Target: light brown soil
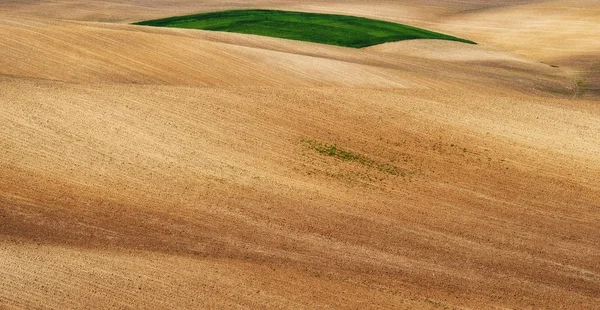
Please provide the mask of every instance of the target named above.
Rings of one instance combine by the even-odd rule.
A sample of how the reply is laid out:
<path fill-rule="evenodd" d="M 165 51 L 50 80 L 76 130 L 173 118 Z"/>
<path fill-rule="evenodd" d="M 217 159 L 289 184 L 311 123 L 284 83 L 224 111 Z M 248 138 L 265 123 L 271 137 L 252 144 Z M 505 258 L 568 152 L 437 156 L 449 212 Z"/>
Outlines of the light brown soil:
<path fill-rule="evenodd" d="M 597 96 L 600 13 L 592 1 L 409 1 L 262 1 L 244 2 L 196 1 L 50 1 L 0 1 L 0 308 L 358 308 L 429 309 L 600 309 L 600 107 Z M 477 41 L 478 46 L 432 40 L 391 43 L 360 50 L 238 34 L 131 26 L 128 22 L 164 16 L 238 7 L 255 7 L 345 13 L 410 23 Z M 397 169 L 397 176 L 362 163 L 326 156 L 312 149 L 308 140 L 331 144 Z"/>

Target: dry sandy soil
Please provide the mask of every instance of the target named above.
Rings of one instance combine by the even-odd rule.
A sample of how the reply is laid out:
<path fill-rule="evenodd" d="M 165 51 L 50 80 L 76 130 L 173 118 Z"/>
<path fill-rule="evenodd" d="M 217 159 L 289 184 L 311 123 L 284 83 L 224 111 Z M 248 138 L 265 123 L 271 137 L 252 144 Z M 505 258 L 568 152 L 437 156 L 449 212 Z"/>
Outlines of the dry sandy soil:
<path fill-rule="evenodd" d="M 600 309 L 600 8 L 597 1 L 440 1 L 314 1 L 68 0 L 0 0 L 0 308 L 84 309 L 89 308 L 379 308 L 408 309 Z M 352 14 L 402 22 L 475 40 L 479 46 L 440 41 L 410 41 L 385 44 L 360 50 L 239 34 L 131 26 L 130 21 L 243 6 Z M 312 148 L 312 142 L 334 144 L 370 159 L 371 165 L 325 156 Z M 395 175 L 377 168 L 384 165 L 395 166 Z"/>

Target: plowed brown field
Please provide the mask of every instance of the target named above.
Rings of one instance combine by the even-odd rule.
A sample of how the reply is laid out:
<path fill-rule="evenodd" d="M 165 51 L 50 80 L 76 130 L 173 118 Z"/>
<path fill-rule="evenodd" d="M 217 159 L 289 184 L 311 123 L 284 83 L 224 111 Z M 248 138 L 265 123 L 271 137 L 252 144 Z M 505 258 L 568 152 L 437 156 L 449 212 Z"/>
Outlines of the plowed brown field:
<path fill-rule="evenodd" d="M 0 2 L 0 308 L 96 309 L 101 308 L 383 308 L 406 309 L 600 309 L 600 11 L 597 1 L 437 1 L 243 1 L 34 0 Z M 411 24 L 477 41 L 479 46 L 439 41 L 407 41 L 354 49 L 240 34 L 133 26 L 128 22 L 212 10 L 253 7 L 351 14 Z M 314 143 L 331 144 L 369 159 L 370 164 L 328 156 L 314 149 Z M 393 174 L 378 165 L 394 166 Z"/>

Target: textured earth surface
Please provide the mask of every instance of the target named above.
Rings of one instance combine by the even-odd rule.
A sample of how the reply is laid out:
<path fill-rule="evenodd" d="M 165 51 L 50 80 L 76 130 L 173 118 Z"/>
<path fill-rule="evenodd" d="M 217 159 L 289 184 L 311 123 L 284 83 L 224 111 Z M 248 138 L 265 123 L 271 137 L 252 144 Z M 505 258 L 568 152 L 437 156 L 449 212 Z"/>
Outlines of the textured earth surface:
<path fill-rule="evenodd" d="M 0 1 L 0 308 L 94 309 L 101 308 L 350 308 L 437 309 L 599 309 L 600 302 L 600 7 L 592 0 L 556 1 L 438 1 L 269 1 L 113 0 L 99 1 Z M 241 34 L 141 27 L 128 23 L 155 18 L 234 8 L 262 8 L 350 14 L 410 24 L 476 41 L 476 46 L 454 42 L 415 40 L 354 49 Z M 314 143 L 330 144 L 369 159 L 370 164 L 328 156 L 314 149 Z M 394 168 L 397 174 L 376 168 L 383 165 Z"/>

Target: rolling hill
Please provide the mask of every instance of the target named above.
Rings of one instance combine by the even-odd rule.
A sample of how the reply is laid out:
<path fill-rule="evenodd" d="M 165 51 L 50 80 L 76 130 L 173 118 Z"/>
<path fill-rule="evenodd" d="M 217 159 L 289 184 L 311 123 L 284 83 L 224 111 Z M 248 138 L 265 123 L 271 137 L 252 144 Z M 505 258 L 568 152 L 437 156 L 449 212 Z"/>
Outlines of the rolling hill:
<path fill-rule="evenodd" d="M 392 1 L 254 1 L 250 4 L 215 1 L 49 1 L 0 2 L 0 280 L 0 308 L 241 308 L 548 309 L 596 309 L 600 304 L 600 200 L 600 112 L 597 67 L 599 14 L 592 1 L 412 1 L 408 4 Z M 478 41 L 478 46 L 435 40 L 395 42 L 359 49 L 241 34 L 130 25 L 133 21 L 243 7 L 347 14 L 408 24 Z M 321 151 L 332 144 L 341 152 Z M 394 167 L 396 174 L 377 167 Z"/>

